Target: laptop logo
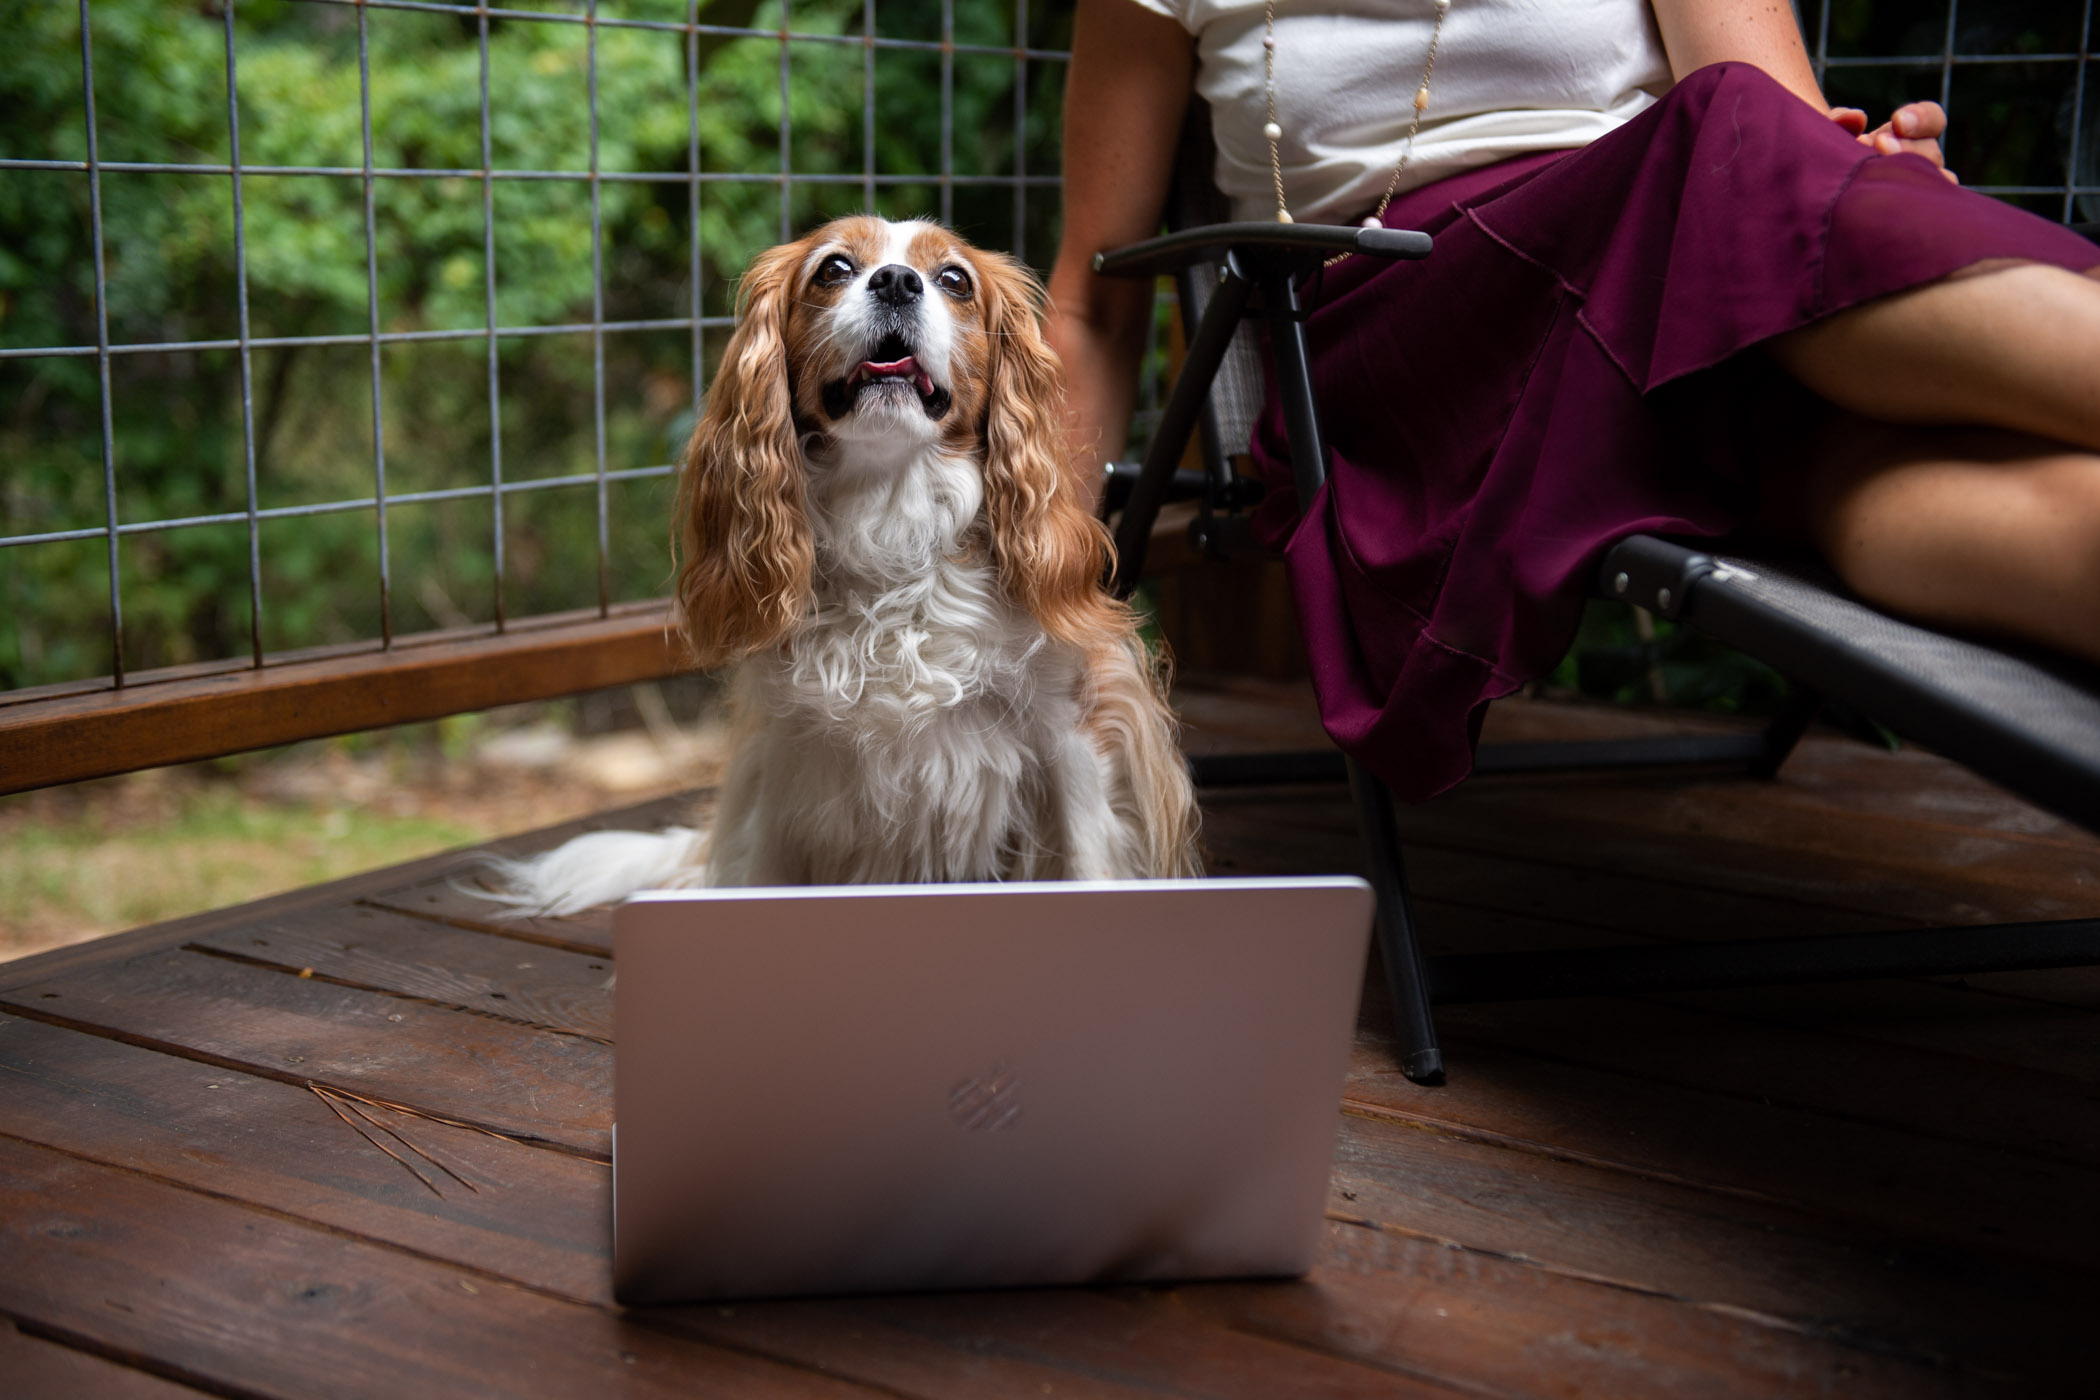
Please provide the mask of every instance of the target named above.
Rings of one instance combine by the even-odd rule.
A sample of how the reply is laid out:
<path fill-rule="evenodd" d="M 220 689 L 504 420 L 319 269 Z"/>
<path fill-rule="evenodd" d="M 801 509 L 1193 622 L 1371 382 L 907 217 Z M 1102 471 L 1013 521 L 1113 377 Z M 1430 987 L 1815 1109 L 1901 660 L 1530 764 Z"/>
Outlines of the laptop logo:
<path fill-rule="evenodd" d="M 1000 1059 L 985 1076 L 963 1079 L 952 1086 L 948 1094 L 948 1112 L 961 1127 L 974 1132 L 998 1132 L 1012 1127 L 1022 1116 L 1022 1107 L 1018 1097 L 1021 1081 L 1006 1061 Z"/>

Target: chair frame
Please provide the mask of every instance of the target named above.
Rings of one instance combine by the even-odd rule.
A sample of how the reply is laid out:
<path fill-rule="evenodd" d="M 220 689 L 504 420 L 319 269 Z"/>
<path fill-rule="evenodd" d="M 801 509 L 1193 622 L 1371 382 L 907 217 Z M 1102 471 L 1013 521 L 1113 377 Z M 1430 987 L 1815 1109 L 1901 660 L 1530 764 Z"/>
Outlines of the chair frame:
<path fill-rule="evenodd" d="M 1424 956 L 1416 930 L 1391 792 L 1357 760 L 1331 751 L 1192 758 L 1198 787 L 1346 780 L 1365 840 L 1377 906 L 1377 940 L 1391 993 L 1400 1068 L 1415 1083 L 1442 1084 L 1446 1074 L 1432 1009 L 1439 1004 L 2100 965 L 2100 918 L 1666 946 Z M 1338 251 L 1411 260 L 1431 255 L 1430 236 L 1411 231 L 1303 224 L 1229 223 L 1198 226 L 1095 256 L 1097 274 L 1141 278 L 1177 273 L 1189 309 L 1192 269 L 1216 256 L 1219 280 L 1189 337 L 1187 355 L 1140 468 L 1127 481 L 1112 587 L 1126 598 L 1135 589 L 1159 510 L 1172 496 L 1200 495 L 1204 507 L 1191 535 L 1205 553 L 1226 558 L 1247 548 L 1240 509 L 1252 494 L 1221 451 L 1209 399 L 1212 381 L 1243 318 L 1265 321 L 1298 500 L 1312 502 L 1326 480 L 1327 452 L 1309 367 L 1300 285 Z M 2003 782 L 2006 774 L 1961 752 L 1961 715 L 1944 714 L 1874 667 L 1854 665 L 1728 589 L 1729 563 L 1657 537 L 1635 535 L 1611 549 L 1597 578 L 1600 595 L 1646 602 L 1780 667 L 1796 688 L 1762 733 L 1482 746 L 1476 774 L 1730 764 L 1764 780 L 1774 777 L 1829 695 L 1850 702 Z M 2037 780 L 2010 787 L 2100 831 L 2100 784 Z M 1177 465 L 1199 424 L 1207 429 L 1203 473 L 1180 472 Z"/>

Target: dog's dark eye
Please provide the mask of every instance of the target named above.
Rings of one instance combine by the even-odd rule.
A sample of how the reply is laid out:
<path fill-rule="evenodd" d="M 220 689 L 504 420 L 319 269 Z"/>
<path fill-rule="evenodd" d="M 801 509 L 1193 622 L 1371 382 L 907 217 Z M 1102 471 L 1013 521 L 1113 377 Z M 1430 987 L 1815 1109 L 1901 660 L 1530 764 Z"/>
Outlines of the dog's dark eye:
<path fill-rule="evenodd" d="M 832 287 L 848 282 L 854 275 L 855 269 L 852 261 L 843 255 L 833 254 L 823 259 L 816 271 L 814 280 L 817 286 Z"/>
<path fill-rule="evenodd" d="M 972 284 L 967 274 L 960 267 L 951 266 L 941 269 L 936 275 L 936 283 L 945 292 L 959 300 L 967 300 L 972 293 Z"/>

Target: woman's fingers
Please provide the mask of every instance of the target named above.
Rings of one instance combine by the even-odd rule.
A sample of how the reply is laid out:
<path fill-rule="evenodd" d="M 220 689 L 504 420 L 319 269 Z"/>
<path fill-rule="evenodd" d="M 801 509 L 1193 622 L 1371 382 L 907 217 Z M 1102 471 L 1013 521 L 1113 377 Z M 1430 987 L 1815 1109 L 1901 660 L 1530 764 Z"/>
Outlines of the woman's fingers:
<path fill-rule="evenodd" d="M 1871 142 L 1878 153 L 1888 155 L 1909 152 L 1924 156 L 1936 165 L 1945 165 L 1942 149 L 1937 139 L 1905 139 L 1889 127 L 1885 126 L 1871 134 Z"/>
<path fill-rule="evenodd" d="M 1858 135 L 1857 140 L 1885 156 L 1907 152 L 1921 155 L 1941 170 L 1950 181 L 1959 184 L 1958 176 L 1945 169 L 1943 151 L 1938 138 L 1946 131 L 1947 121 L 1944 109 L 1936 102 L 1925 101 L 1908 104 L 1896 111 L 1889 122 L 1874 130 Z"/>
<path fill-rule="evenodd" d="M 1845 107 L 1831 108 L 1828 114 L 1833 122 L 1857 137 L 1866 131 L 1868 118 L 1866 112 L 1861 109 Z"/>
<path fill-rule="evenodd" d="M 1947 119 L 1944 109 L 1936 102 L 1924 101 L 1907 104 L 1893 114 L 1890 125 L 1902 138 L 1919 140 L 1936 139 L 1946 131 Z"/>

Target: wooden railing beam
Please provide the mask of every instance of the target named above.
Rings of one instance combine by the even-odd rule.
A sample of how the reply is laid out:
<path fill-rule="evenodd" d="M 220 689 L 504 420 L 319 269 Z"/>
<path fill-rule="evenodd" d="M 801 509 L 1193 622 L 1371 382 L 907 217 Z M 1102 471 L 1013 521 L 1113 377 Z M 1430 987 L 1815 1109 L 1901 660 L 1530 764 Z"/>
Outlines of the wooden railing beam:
<path fill-rule="evenodd" d="M 599 618 L 596 613 L 536 619 L 501 634 L 452 632 L 401 638 L 388 650 L 358 648 L 285 659 L 257 667 L 133 676 L 125 686 L 55 688 L 42 695 L 15 694 L 0 701 L 0 794 L 540 699 L 669 676 L 683 670 L 675 641 L 667 633 L 667 606 L 652 602 Z"/>

